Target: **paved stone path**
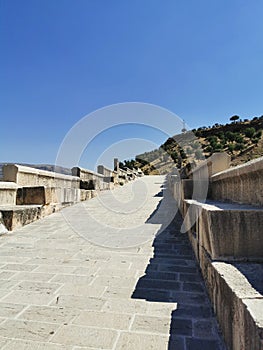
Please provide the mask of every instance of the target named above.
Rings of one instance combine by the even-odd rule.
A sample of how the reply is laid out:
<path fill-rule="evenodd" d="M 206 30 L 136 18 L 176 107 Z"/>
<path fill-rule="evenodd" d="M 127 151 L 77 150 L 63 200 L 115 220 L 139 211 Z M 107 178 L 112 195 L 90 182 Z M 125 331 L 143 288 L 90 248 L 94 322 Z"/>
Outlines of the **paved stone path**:
<path fill-rule="evenodd" d="M 147 177 L 115 190 L 112 197 L 110 193 L 103 194 L 98 198 L 76 205 L 0 238 L 0 348 L 7 350 L 14 349 L 25 350 L 32 349 L 45 350 L 76 349 L 157 350 L 172 349 L 177 350 L 224 349 L 204 286 L 186 236 L 179 233 L 181 220 L 178 215 L 170 226 L 166 227 L 171 217 L 167 209 L 175 206 L 168 194 L 163 199 L 162 192 L 163 176 Z M 131 194 L 134 187 L 136 195 Z M 133 210 L 137 206 L 140 210 Z"/>

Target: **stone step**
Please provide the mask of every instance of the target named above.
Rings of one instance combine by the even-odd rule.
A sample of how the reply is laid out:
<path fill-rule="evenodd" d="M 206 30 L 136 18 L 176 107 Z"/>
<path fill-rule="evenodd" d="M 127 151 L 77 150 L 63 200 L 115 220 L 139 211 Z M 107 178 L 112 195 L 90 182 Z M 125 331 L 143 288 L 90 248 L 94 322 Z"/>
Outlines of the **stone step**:
<path fill-rule="evenodd" d="M 8 231 L 12 231 L 23 226 L 33 222 L 44 217 L 53 213 L 61 209 L 63 205 L 59 204 L 52 204 L 47 206 L 39 205 L 1 205 L 0 207 L 1 219 L 2 223 Z M 1 233 L 5 233 L 4 227 Z"/>
<path fill-rule="evenodd" d="M 245 349 L 262 350 L 263 338 L 263 265 L 258 263 L 236 263 L 212 262 L 206 257 L 205 269 L 202 270 L 209 294 L 226 342 L 230 349 Z"/>
<path fill-rule="evenodd" d="M 225 260 L 230 261 L 239 260 L 262 261 L 263 243 L 262 237 L 263 217 L 263 208 L 249 205 L 226 203 L 215 201 L 209 201 L 202 203 L 195 200 L 184 200 L 185 227 L 188 229 L 188 234 L 196 255 L 198 258 L 200 247 L 204 248 L 212 260 Z"/>

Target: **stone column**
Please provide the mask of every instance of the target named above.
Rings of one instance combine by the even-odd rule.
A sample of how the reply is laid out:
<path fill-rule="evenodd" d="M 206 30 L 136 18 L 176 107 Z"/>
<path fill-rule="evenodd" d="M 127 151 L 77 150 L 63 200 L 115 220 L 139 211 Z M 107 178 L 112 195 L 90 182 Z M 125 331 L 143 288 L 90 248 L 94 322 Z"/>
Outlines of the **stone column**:
<path fill-rule="evenodd" d="M 114 170 L 117 171 L 118 175 L 119 173 L 119 163 L 118 158 L 114 158 Z"/>

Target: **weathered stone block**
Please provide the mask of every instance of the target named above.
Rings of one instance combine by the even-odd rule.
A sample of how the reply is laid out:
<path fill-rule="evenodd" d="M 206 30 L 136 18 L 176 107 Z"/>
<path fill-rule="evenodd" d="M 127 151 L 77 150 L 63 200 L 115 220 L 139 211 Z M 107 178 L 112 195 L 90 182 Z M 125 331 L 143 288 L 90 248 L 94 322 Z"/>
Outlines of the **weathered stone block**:
<path fill-rule="evenodd" d="M 4 223 L 6 228 L 10 231 L 23 226 L 41 218 L 41 206 L 33 205 L 31 206 L 14 206 L 9 208 L 1 209 L 2 217 Z"/>
<path fill-rule="evenodd" d="M 29 187 L 37 186 L 56 187 L 75 188 L 79 188 L 79 178 L 73 176 L 61 174 L 49 171 L 42 170 L 25 166 L 14 164 L 3 165 L 3 171 L 4 181 L 8 181 L 14 182 L 21 187 L 24 186 L 31 186 Z"/>
<path fill-rule="evenodd" d="M 216 202 L 202 203 L 192 200 L 185 200 L 187 208 L 186 223 L 190 229 L 189 237 L 192 243 L 195 253 L 198 259 L 198 251 L 199 247 L 203 247 L 213 259 L 227 260 L 254 259 L 262 259 L 263 243 L 262 236 L 263 214 L 263 210 L 255 207 L 236 205 Z"/>
<path fill-rule="evenodd" d="M 17 188 L 18 186 L 13 182 L 0 182 L 0 205 L 14 205 L 16 202 L 16 194 Z"/>
<path fill-rule="evenodd" d="M 228 348 L 232 350 L 245 350 L 249 349 L 258 350 L 262 350 L 263 336 L 263 303 L 262 294 L 253 288 L 249 280 L 251 276 L 246 276 L 236 267 L 233 264 L 221 262 L 212 262 L 207 255 L 203 248 L 201 252 L 200 263 L 201 267 L 208 291 Z M 260 264 L 253 264 L 257 270 L 257 274 L 263 278 L 262 269 Z M 247 263 L 248 268 L 252 263 Z"/>
<path fill-rule="evenodd" d="M 52 191 L 50 188 L 46 188 L 43 186 L 39 186 L 37 187 L 26 187 L 18 188 L 17 193 L 16 204 L 19 205 L 26 205 L 30 204 L 45 205 L 55 201 L 53 199 L 52 197 Z"/>
<path fill-rule="evenodd" d="M 216 200 L 227 201 L 239 203 L 245 203 L 259 206 L 263 206 L 263 157 L 257 159 L 217 174 L 211 177 L 211 197 Z"/>

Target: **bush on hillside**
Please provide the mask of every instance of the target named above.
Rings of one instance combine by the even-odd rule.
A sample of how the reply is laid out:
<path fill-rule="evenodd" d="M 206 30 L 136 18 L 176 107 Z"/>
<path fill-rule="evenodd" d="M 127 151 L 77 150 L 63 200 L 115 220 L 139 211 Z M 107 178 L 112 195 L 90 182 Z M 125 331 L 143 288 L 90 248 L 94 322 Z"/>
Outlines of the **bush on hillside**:
<path fill-rule="evenodd" d="M 244 131 L 245 136 L 249 138 L 252 138 L 254 135 L 256 131 L 254 127 L 249 127 L 251 128 L 246 128 Z"/>

